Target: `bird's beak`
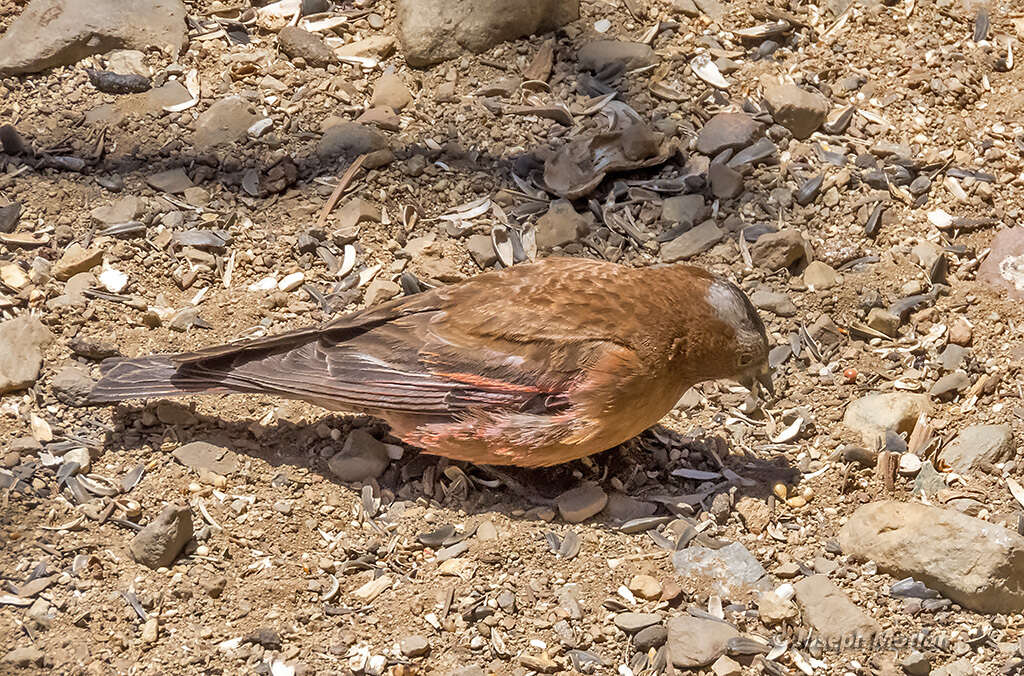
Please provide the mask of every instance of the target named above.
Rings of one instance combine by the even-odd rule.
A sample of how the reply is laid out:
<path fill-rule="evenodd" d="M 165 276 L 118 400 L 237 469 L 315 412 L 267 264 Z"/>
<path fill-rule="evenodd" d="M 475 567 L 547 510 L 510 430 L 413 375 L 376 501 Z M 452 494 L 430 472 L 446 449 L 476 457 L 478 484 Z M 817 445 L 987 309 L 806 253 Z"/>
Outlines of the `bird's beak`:
<path fill-rule="evenodd" d="M 761 371 L 755 372 L 750 372 L 742 376 L 738 379 L 741 384 L 748 389 L 755 397 L 759 396 L 759 390 L 762 386 L 769 395 L 774 397 L 775 393 L 771 370 L 766 366 Z"/>

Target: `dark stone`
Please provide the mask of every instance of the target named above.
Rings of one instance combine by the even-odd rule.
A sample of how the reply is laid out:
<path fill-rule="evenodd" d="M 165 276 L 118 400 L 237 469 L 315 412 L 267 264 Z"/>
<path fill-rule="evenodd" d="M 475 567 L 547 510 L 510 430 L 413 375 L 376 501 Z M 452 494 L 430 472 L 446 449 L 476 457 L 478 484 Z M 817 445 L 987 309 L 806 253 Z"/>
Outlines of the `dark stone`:
<path fill-rule="evenodd" d="M 282 646 L 281 636 L 276 630 L 266 627 L 260 627 L 253 633 L 245 637 L 245 641 L 249 643 L 258 644 L 268 650 L 280 650 Z"/>
<path fill-rule="evenodd" d="M 661 624 L 649 626 L 636 633 L 633 639 L 634 644 L 636 648 L 645 652 L 651 648 L 657 648 L 664 644 L 667 639 L 667 629 Z"/>
<path fill-rule="evenodd" d="M 295 26 L 287 26 L 278 33 L 278 39 L 281 50 L 291 59 L 302 58 L 308 66 L 323 68 L 335 61 L 334 53 L 327 46 L 319 36 Z"/>
<path fill-rule="evenodd" d="M 27 148 L 26 144 L 14 126 L 8 124 L 0 126 L 0 146 L 5 154 L 15 156 L 23 154 Z"/>
<path fill-rule="evenodd" d="M 92 85 L 100 92 L 114 94 L 124 94 L 145 92 L 151 88 L 151 79 L 137 74 L 120 74 L 108 71 L 87 68 L 86 72 Z"/>
<path fill-rule="evenodd" d="M 744 113 L 719 113 L 709 120 L 699 132 L 696 141 L 696 150 L 701 153 L 712 157 L 727 149 L 738 149 L 751 145 L 759 137 L 763 130 L 763 125 Z"/>
<path fill-rule="evenodd" d="M 15 229 L 21 214 L 22 206 L 20 202 L 15 201 L 6 206 L 0 207 L 0 233 L 11 233 Z"/>
<path fill-rule="evenodd" d="M 712 193 L 716 198 L 723 199 L 730 199 L 738 196 L 743 193 L 744 185 L 744 181 L 743 174 L 736 170 L 723 164 L 716 164 L 710 166 L 708 175 Z"/>

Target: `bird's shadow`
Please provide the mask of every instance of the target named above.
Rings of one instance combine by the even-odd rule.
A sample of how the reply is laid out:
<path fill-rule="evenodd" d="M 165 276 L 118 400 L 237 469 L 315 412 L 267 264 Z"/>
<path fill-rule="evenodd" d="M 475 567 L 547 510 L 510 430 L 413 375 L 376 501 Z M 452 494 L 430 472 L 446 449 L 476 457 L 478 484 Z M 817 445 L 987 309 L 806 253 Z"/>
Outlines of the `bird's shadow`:
<path fill-rule="evenodd" d="M 423 501 L 442 507 L 453 507 L 468 515 L 500 513 L 513 518 L 536 519 L 552 513 L 558 495 L 587 481 L 599 484 L 608 494 L 616 493 L 656 507 L 652 515 L 687 516 L 678 508 L 681 502 L 693 503 L 693 516 L 709 509 L 717 493 L 731 493 L 733 502 L 745 495 L 769 501 L 775 483 L 795 484 L 801 475 L 781 453 L 769 458 L 734 452 L 722 437 L 688 438 L 659 425 L 618 446 L 585 459 L 545 468 L 488 467 L 432 455 L 390 437 L 387 424 L 370 417 L 330 413 L 318 419 L 277 419 L 267 425 L 247 419 L 231 420 L 194 412 L 184 403 L 162 401 L 160 407 L 190 419 L 187 424 L 166 424 L 153 420 L 152 408 L 135 405 L 118 405 L 113 415 L 114 428 L 105 435 L 104 450 L 134 450 L 203 441 L 224 447 L 244 457 L 259 458 L 294 485 L 305 482 L 289 469 L 302 469 L 346 490 L 360 491 L 361 484 L 341 482 L 328 468 L 328 458 L 342 449 L 347 434 L 361 428 L 379 440 L 400 445 L 406 450 L 400 459 L 393 461 L 379 477 L 368 482 L 375 494 L 391 500 Z M 589 523 L 609 528 L 619 527 L 625 517 L 604 510 L 590 519 Z M 672 476 L 675 469 L 697 469 L 720 474 L 715 480 Z M 167 453 L 166 462 L 178 462 Z M 681 498 L 673 506 L 672 496 Z"/>

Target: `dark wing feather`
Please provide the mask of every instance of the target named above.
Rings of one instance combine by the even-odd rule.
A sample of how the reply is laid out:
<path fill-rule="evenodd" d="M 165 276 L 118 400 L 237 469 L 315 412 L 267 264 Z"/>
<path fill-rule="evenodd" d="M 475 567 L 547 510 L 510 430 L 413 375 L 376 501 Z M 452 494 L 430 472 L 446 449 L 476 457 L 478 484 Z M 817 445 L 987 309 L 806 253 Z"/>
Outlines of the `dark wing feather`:
<path fill-rule="evenodd" d="M 472 408 L 505 408 L 536 413 L 562 411 L 570 405 L 570 393 L 617 335 L 632 310 L 625 301 L 609 303 L 606 289 L 614 289 L 613 279 L 625 269 L 579 259 L 548 259 L 540 263 L 482 275 L 464 283 L 403 298 L 338 319 L 320 327 L 220 348 L 213 348 L 179 357 L 182 377 L 213 379 L 225 387 L 249 390 L 260 389 L 343 408 L 449 416 Z M 565 311 L 550 303 L 555 298 L 612 308 L 597 315 L 604 319 L 596 324 L 575 306 Z"/>
<path fill-rule="evenodd" d="M 249 356 L 263 356 L 276 351 L 292 349 L 316 339 L 325 338 L 333 342 L 340 342 L 359 335 L 401 317 L 437 311 L 439 307 L 437 296 L 432 293 L 425 293 L 411 298 L 402 298 L 341 317 L 327 324 L 254 339 L 231 342 L 206 348 L 196 351 L 170 355 L 177 364 L 201 363 L 220 357 L 239 358 Z"/>
<path fill-rule="evenodd" d="M 447 416 L 457 415 L 468 410 L 501 408 L 542 413 L 560 411 L 569 406 L 571 394 L 607 347 L 630 342 L 629 320 L 640 320 L 626 297 L 615 296 L 617 278 L 631 273 L 618 266 L 574 259 L 549 259 L 544 262 L 483 275 L 463 283 L 395 300 L 313 328 L 164 357 L 177 370 L 170 377 L 170 390 L 184 393 L 204 390 L 262 392 L 303 399 L 334 408 Z M 131 388 L 131 378 L 143 377 L 131 363 L 121 362 L 119 379 L 106 396 L 111 400 L 124 391 L 141 397 L 158 386 L 151 378 L 145 388 Z"/>
<path fill-rule="evenodd" d="M 315 402 L 335 408 L 379 412 L 385 411 L 450 416 L 471 408 L 507 407 L 517 409 L 537 405 L 537 398 L 559 394 L 530 383 L 481 376 L 481 351 L 443 369 L 423 358 L 431 349 L 439 349 L 429 327 L 438 312 L 420 311 L 369 326 L 349 327 L 333 325 L 315 334 L 301 332 L 260 342 L 254 341 L 232 351 L 224 348 L 195 353 L 182 358 L 171 383 L 207 382 L 220 389 L 268 392 Z M 497 364 L 508 359 L 509 355 L 493 355 Z M 554 406 L 564 403 L 556 398 L 551 400 Z"/>

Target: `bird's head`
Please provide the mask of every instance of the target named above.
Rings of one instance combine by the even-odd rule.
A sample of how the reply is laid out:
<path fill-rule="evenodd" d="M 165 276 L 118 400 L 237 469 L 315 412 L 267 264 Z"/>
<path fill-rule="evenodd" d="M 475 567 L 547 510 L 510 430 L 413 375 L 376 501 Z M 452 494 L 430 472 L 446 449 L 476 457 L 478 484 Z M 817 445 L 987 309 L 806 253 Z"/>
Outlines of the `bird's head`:
<path fill-rule="evenodd" d="M 721 368 L 730 371 L 720 376 L 734 378 L 757 395 L 757 386 L 763 386 L 770 394 L 774 394 L 771 373 L 768 362 L 769 345 L 764 325 L 757 311 L 745 293 L 734 284 L 721 277 L 715 277 L 708 287 L 707 301 L 716 314 L 716 319 L 726 325 L 726 333 L 731 335 L 726 341 Z"/>

